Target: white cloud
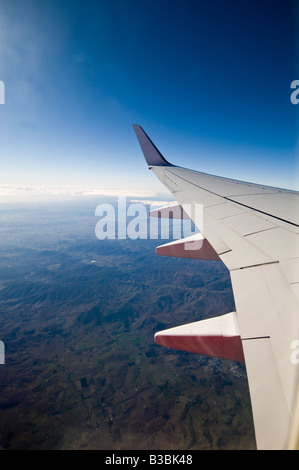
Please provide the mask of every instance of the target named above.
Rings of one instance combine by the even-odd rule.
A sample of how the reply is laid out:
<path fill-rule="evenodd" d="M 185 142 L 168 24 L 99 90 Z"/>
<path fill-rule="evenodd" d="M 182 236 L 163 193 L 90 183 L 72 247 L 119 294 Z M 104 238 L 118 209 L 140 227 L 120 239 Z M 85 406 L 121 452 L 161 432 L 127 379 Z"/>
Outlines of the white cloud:
<path fill-rule="evenodd" d="M 158 198 L 160 193 L 165 198 L 166 194 L 152 190 L 140 189 L 128 189 L 106 188 L 92 187 L 70 186 L 52 186 L 0 185 L 0 203 L 9 202 L 20 202 L 35 201 L 59 199 L 69 199 L 102 196 L 125 196 L 128 198 L 145 198 Z M 145 200 L 138 200 L 135 202 L 140 202 L 146 204 L 161 204 L 161 202 L 153 201 L 149 199 Z"/>

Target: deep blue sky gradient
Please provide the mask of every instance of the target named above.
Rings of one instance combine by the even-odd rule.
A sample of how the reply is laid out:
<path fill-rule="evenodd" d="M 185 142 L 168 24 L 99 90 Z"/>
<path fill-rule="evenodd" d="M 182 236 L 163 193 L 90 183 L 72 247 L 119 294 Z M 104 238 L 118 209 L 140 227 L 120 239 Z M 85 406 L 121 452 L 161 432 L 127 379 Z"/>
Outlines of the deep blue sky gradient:
<path fill-rule="evenodd" d="M 140 123 L 167 159 L 178 165 L 216 174 L 283 187 L 299 188 L 296 148 L 298 133 L 296 125 L 299 108 L 290 102 L 290 82 L 299 78 L 295 44 L 297 39 L 294 2 L 287 0 L 181 0 L 0 0 L 0 79 L 4 81 L 6 89 L 6 104 L 0 106 L 0 147 L 1 171 L 0 184 L 47 185 L 86 185 L 103 187 L 164 189 L 147 169 L 132 128 L 132 123 Z"/>

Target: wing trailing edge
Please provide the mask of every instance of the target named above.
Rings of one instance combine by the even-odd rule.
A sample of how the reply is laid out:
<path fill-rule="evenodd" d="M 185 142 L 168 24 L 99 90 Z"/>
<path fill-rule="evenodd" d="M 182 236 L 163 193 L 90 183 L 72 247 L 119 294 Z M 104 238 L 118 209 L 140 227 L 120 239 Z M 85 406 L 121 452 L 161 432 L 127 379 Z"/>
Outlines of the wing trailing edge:
<path fill-rule="evenodd" d="M 189 219 L 190 221 L 190 218 L 183 208 L 180 205 L 176 204 L 174 205 L 170 205 L 155 209 L 149 212 L 149 216 L 152 217 L 162 218 L 175 219 Z"/>
<path fill-rule="evenodd" d="M 155 342 L 160 345 L 176 349 L 200 354 L 239 362 L 243 363 L 245 362 L 239 330 L 235 311 L 221 316 L 195 322 L 168 329 L 155 334 Z"/>
<path fill-rule="evenodd" d="M 178 240 L 173 241 L 169 243 L 156 247 L 156 254 L 163 256 L 203 260 L 217 261 L 221 261 L 221 260 L 217 253 L 207 239 L 203 238 L 202 234 L 197 234 Z"/>
<path fill-rule="evenodd" d="M 205 239 L 201 233 L 195 233 L 197 234 L 167 243 L 156 248 L 156 254 L 164 256 L 193 259 L 217 261 L 221 261 L 220 257 L 206 238 Z M 151 211 L 148 216 L 152 217 L 174 219 L 190 219 L 190 218 L 181 205 L 170 205 Z"/>

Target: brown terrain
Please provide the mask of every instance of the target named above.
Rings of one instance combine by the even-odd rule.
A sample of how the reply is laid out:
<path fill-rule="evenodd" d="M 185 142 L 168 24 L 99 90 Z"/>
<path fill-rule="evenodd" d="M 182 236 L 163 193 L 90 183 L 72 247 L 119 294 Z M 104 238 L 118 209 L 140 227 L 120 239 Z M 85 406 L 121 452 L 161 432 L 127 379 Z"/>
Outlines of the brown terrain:
<path fill-rule="evenodd" d="M 43 449 L 166 450 L 255 449 L 255 444 L 249 394 L 245 366 L 236 363 L 168 349 L 155 345 L 153 335 L 158 330 L 233 311 L 234 305 L 228 272 L 222 263 L 166 258 L 155 255 L 155 248 L 162 240 L 98 240 L 94 235 L 96 201 L 80 202 L 16 206 L 7 204 L 0 205 L 0 339 L 5 343 L 5 364 L 0 366 L 0 446 L 4 449 Z"/>

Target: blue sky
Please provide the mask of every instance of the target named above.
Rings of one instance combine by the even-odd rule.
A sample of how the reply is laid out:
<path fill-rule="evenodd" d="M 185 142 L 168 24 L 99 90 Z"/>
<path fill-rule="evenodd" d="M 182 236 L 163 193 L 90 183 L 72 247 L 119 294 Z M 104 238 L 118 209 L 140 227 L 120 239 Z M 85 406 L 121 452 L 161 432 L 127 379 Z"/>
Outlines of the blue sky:
<path fill-rule="evenodd" d="M 296 154 L 299 108 L 290 102 L 290 83 L 299 77 L 294 3 L 288 0 L 184 0 L 0 0 L 0 78 L 5 84 L 5 105 L 0 105 L 0 152 L 1 164 L 0 185 L 66 185 L 163 190 L 160 182 L 148 171 L 132 128 L 132 123 L 140 123 L 167 159 L 175 164 L 205 172 L 273 185 L 298 189 L 298 158 Z"/>

